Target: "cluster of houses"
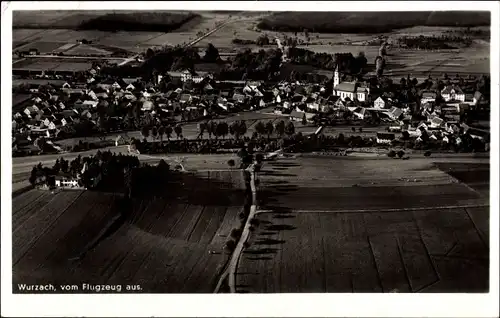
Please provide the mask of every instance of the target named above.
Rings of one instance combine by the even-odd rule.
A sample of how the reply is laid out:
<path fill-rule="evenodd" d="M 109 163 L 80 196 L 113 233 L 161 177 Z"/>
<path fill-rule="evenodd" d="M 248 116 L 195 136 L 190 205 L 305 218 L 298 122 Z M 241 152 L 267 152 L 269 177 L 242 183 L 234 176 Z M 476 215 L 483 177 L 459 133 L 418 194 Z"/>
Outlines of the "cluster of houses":
<path fill-rule="evenodd" d="M 377 142 L 381 144 L 388 144 L 397 138 L 395 134 L 407 131 L 411 137 L 415 137 L 417 141 L 421 141 L 424 133 L 432 139 L 447 142 L 455 141 L 459 143 L 458 133 L 462 130 L 466 132 L 474 138 L 482 140 L 490 133 L 484 130 L 469 127 L 460 121 L 462 113 L 472 110 L 489 108 L 489 103 L 479 91 L 469 92 L 464 92 L 459 85 L 454 84 L 446 85 L 442 90 L 424 90 L 421 95 L 420 101 L 411 103 L 401 103 L 380 89 L 372 93 L 369 86 L 356 80 L 349 82 L 340 81 L 341 76 L 337 68 L 334 72 L 332 94 L 325 94 L 327 88 L 318 84 L 305 87 L 301 85 L 285 83 L 278 86 L 276 96 L 276 106 L 274 113 L 289 116 L 291 120 L 312 122 L 317 113 L 329 113 L 330 118 L 342 119 L 347 111 L 350 117 L 361 121 L 369 119 L 375 115 L 383 121 L 390 124 L 387 132 L 381 132 L 376 135 Z M 419 118 L 415 121 L 415 114 L 419 114 Z"/>
<path fill-rule="evenodd" d="M 70 127 L 83 121 L 88 121 L 97 127 L 99 120 L 99 109 L 115 108 L 125 110 L 120 112 L 122 116 L 111 117 L 119 122 L 124 122 L 123 114 L 131 107 L 141 108 L 141 115 L 150 114 L 156 121 L 172 123 L 184 120 L 209 116 L 212 112 L 226 112 L 263 107 L 274 101 L 274 95 L 271 89 L 267 88 L 260 82 L 234 81 L 216 81 L 209 75 L 201 75 L 191 71 L 169 72 L 170 81 L 168 85 L 160 85 L 163 78 L 160 74 L 154 82 L 144 82 L 139 78 L 101 79 L 98 75 L 98 70 L 92 69 L 84 81 L 64 81 L 41 86 L 37 84 L 29 85 L 23 95 L 31 96 L 13 107 L 12 129 L 18 143 L 23 139 L 25 144 L 32 143 L 36 137 L 55 138 L 66 127 Z"/>
<path fill-rule="evenodd" d="M 148 113 L 158 121 L 174 123 L 185 119 L 188 113 L 192 119 L 205 117 L 214 112 L 231 112 L 262 108 L 272 105 L 276 106 L 274 113 L 288 116 L 293 120 L 302 121 L 304 117 L 311 123 L 316 113 L 328 113 L 335 117 L 343 118 L 345 114 L 360 120 L 365 120 L 376 114 L 384 121 L 390 122 L 399 130 L 407 130 L 417 135 L 423 126 L 428 130 L 450 132 L 460 125 L 460 114 L 465 110 L 472 109 L 488 102 L 479 92 L 466 93 L 457 85 L 446 86 L 440 91 L 424 91 L 421 95 L 420 103 L 400 103 L 381 90 L 371 91 L 370 86 L 363 82 L 353 81 L 341 81 L 342 75 L 337 68 L 333 73 L 333 87 L 320 84 L 307 84 L 283 82 L 276 84 L 254 81 L 216 81 L 209 72 L 195 72 L 191 70 L 183 70 L 159 75 L 151 82 L 144 82 L 139 78 L 116 78 L 102 77 L 99 73 L 100 69 L 96 66 L 88 71 L 83 79 L 63 81 L 60 85 L 51 84 L 42 87 L 35 84 L 26 88 L 30 98 L 17 105 L 13 105 L 13 132 L 18 141 L 25 139 L 29 144 L 35 135 L 53 139 L 66 126 L 71 126 L 85 120 L 97 126 L 99 118 L 98 109 L 111 107 L 125 109 L 139 105 L 142 113 Z M 410 109 L 417 107 L 426 120 L 409 125 Z M 380 138 L 382 144 L 391 138 Z M 164 81 L 164 76 L 169 76 L 168 85 Z M 123 118 L 117 115 L 116 120 L 123 122 Z"/>

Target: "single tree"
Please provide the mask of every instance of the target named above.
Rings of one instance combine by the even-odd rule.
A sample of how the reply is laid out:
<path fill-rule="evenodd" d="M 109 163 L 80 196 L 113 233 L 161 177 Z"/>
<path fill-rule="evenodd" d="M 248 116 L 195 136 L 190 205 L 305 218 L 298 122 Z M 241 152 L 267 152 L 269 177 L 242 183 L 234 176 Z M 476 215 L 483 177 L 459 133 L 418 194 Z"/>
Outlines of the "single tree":
<path fill-rule="evenodd" d="M 162 143 L 163 145 L 163 138 L 165 134 L 165 126 L 161 125 L 158 129 L 158 133 L 161 145 Z"/>
<path fill-rule="evenodd" d="M 233 168 L 235 165 L 235 161 L 233 159 L 229 159 L 227 163 L 230 168 Z"/>
<path fill-rule="evenodd" d="M 266 133 L 266 127 L 264 123 L 260 121 L 258 122 L 257 122 L 255 126 L 255 130 L 260 137 Z"/>
<path fill-rule="evenodd" d="M 217 139 L 216 131 L 217 129 L 217 122 L 213 121 L 212 120 L 209 124 L 210 126 L 210 130 L 213 135 L 215 135 L 216 139 Z"/>
<path fill-rule="evenodd" d="M 158 128 L 155 126 L 153 126 L 151 130 L 151 137 L 152 135 L 154 142 L 158 136 Z"/>
<path fill-rule="evenodd" d="M 295 128 L 293 122 L 288 122 L 287 126 L 286 124 L 285 133 L 289 136 L 291 136 L 295 134 Z"/>
<path fill-rule="evenodd" d="M 237 228 L 231 230 L 230 235 L 231 237 L 237 240 L 239 239 L 242 233 L 242 230 Z"/>
<path fill-rule="evenodd" d="M 29 179 L 29 181 L 31 185 L 35 185 L 37 177 L 37 168 L 35 165 L 32 169 Z"/>
<path fill-rule="evenodd" d="M 180 139 L 182 134 L 182 126 L 178 124 L 174 127 L 174 131 L 176 134 L 178 139 Z"/>
<path fill-rule="evenodd" d="M 273 134 L 274 128 L 272 121 L 268 121 L 265 126 L 265 129 L 268 136 L 268 139 L 270 139 L 270 136 Z"/>
<path fill-rule="evenodd" d="M 238 128 L 239 123 L 236 121 L 234 122 L 232 122 L 229 126 L 229 134 L 230 134 L 237 140 L 239 137 L 239 126 Z"/>
<path fill-rule="evenodd" d="M 236 242 L 233 240 L 228 240 L 225 244 L 225 249 L 229 252 L 233 252 L 236 247 Z"/>
<path fill-rule="evenodd" d="M 282 137 L 284 135 L 285 129 L 285 124 L 284 120 L 281 120 L 277 122 L 275 126 L 275 130 L 278 136 L 278 137 Z"/>
<path fill-rule="evenodd" d="M 305 112 L 302 117 L 302 125 L 305 126 L 307 125 L 307 120 Z"/>
<path fill-rule="evenodd" d="M 168 141 L 170 141 L 171 135 L 172 137 L 173 129 L 170 125 L 169 125 L 165 127 L 165 134 L 167 138 Z"/>
<path fill-rule="evenodd" d="M 150 128 L 146 126 L 143 126 L 141 129 L 141 134 L 143 138 L 147 140 L 148 136 L 149 138 L 150 132 Z"/>
<path fill-rule="evenodd" d="M 239 121 L 238 130 L 239 128 L 239 136 L 244 136 L 247 132 L 247 128 L 246 123 L 243 119 L 242 121 Z"/>
<path fill-rule="evenodd" d="M 197 138 L 199 139 L 203 139 L 203 136 L 206 129 L 206 124 L 205 122 L 201 122 L 198 124 L 198 128 L 199 134 Z"/>

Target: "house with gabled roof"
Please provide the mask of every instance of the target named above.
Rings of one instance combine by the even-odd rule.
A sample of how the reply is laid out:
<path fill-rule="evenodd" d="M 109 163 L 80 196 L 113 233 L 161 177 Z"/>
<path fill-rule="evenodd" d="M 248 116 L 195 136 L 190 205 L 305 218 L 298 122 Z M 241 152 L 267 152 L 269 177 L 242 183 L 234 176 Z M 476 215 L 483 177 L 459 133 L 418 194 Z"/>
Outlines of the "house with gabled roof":
<path fill-rule="evenodd" d="M 92 115 L 90 111 L 88 110 L 83 110 L 80 115 L 81 118 L 91 119 L 92 117 Z"/>
<path fill-rule="evenodd" d="M 343 101 L 340 97 L 341 96 L 336 96 L 338 97 L 337 101 L 334 102 L 334 106 L 337 108 L 345 110 L 347 106 L 346 102 Z"/>
<path fill-rule="evenodd" d="M 444 122 L 444 120 L 436 116 L 435 116 L 431 118 L 430 123 L 430 127 L 433 128 L 441 128 L 443 126 Z"/>
<path fill-rule="evenodd" d="M 387 104 L 388 106 L 388 98 L 383 96 L 379 96 L 374 102 L 374 108 L 381 109 L 387 108 L 386 107 Z"/>
<path fill-rule="evenodd" d="M 451 101 L 460 101 L 464 102 L 465 100 L 465 94 L 460 87 L 453 85 L 449 85 L 445 87 L 441 90 L 441 95 L 446 102 Z"/>
<path fill-rule="evenodd" d="M 87 92 L 87 95 L 94 100 L 97 100 L 98 98 L 96 93 L 92 90 L 91 90 Z"/>
<path fill-rule="evenodd" d="M 398 120 L 403 113 L 403 109 L 402 111 L 401 109 L 396 107 L 392 107 L 387 113 L 387 115 L 393 120 Z"/>
<path fill-rule="evenodd" d="M 102 92 L 97 94 L 96 95 L 97 99 L 105 99 L 109 98 L 109 96 L 106 92 Z"/>
<path fill-rule="evenodd" d="M 40 110 L 39 109 L 36 105 L 31 105 L 33 106 L 26 107 L 24 110 L 24 112 L 27 116 L 32 117 L 36 115 Z"/>
<path fill-rule="evenodd" d="M 426 103 L 435 103 L 437 97 L 437 93 L 430 91 L 426 91 L 422 93 L 421 102 L 422 105 Z"/>
<path fill-rule="evenodd" d="M 136 89 L 134 85 L 131 83 L 127 85 L 125 89 L 127 91 L 131 92 L 135 90 Z"/>

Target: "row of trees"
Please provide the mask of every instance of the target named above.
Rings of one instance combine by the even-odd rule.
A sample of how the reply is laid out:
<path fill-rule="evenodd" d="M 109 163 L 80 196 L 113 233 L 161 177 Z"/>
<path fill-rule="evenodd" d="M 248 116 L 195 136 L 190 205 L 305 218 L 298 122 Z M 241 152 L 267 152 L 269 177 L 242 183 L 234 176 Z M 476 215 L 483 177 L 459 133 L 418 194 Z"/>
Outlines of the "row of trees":
<path fill-rule="evenodd" d="M 360 52 L 356 57 L 351 53 L 337 53 L 333 54 L 325 53 L 317 53 L 303 48 L 289 47 L 287 56 L 293 64 L 309 65 L 321 69 L 333 70 L 337 65 L 340 72 L 350 74 L 361 74 L 366 71 L 367 61 L 364 52 Z"/>
<path fill-rule="evenodd" d="M 170 142 L 170 137 L 171 139 L 174 132 L 179 140 L 182 138 L 182 125 L 178 124 L 174 126 L 169 125 L 165 126 L 161 125 L 162 126 L 143 126 L 141 129 L 141 133 L 142 137 L 146 140 L 151 136 L 153 140 L 160 139 L 160 142 L 163 143 L 163 138 L 166 137 Z"/>
<path fill-rule="evenodd" d="M 452 49 L 456 47 L 450 45 L 450 43 L 456 44 L 455 43 L 459 44 L 463 47 L 467 47 L 471 45 L 472 41 L 470 37 L 448 35 L 432 36 L 425 36 L 421 35 L 415 37 L 405 36 L 398 38 L 397 43 L 400 47 L 428 50 L 447 49 Z"/>

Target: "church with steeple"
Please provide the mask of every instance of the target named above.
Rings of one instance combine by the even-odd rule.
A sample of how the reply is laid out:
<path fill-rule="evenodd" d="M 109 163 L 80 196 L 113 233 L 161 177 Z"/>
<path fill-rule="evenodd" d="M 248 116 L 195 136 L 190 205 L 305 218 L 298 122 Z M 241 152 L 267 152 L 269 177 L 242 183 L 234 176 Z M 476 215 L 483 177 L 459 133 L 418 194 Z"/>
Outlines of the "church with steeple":
<path fill-rule="evenodd" d="M 340 73 L 338 65 L 334 69 L 333 84 L 333 95 L 338 96 L 344 101 L 358 101 L 363 102 L 367 101 L 369 93 L 370 95 L 369 87 L 367 87 L 358 82 L 356 78 L 354 81 L 342 81 L 342 74 Z"/>

